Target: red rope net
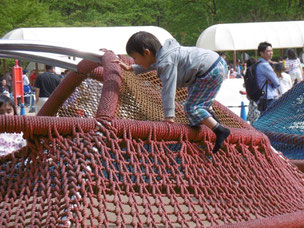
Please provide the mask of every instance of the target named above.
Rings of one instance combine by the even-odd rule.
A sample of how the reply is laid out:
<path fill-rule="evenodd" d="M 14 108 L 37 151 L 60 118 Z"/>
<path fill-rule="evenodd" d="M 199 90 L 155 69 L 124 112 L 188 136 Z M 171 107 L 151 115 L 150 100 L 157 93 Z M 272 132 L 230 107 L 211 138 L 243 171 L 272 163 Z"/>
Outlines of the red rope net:
<path fill-rule="evenodd" d="M 256 227 L 303 227 L 304 191 L 303 174 L 280 153 L 273 151 L 266 136 L 247 124 L 219 103 L 214 102 L 213 109 L 223 124 L 230 127 L 232 133 L 223 147 L 216 155 L 211 153 L 216 138 L 211 131 L 203 126 L 195 128 L 188 126 L 181 105 L 186 95 L 186 90 L 179 90 L 176 103 L 178 123 L 172 124 L 161 122 L 162 118 L 159 80 L 154 73 L 137 76 L 121 71 L 118 65 L 111 62 L 116 57 L 112 52 L 106 52 L 102 59 L 102 68 L 94 63 L 84 61 L 79 64 L 79 73 L 71 72 L 63 81 L 52 95 L 36 117 L 22 116 L 0 118 L 0 132 L 24 132 L 24 136 L 28 141 L 28 146 L 0 159 L 0 227 L 125 227 Z M 87 104 L 96 104 L 94 108 Z"/>

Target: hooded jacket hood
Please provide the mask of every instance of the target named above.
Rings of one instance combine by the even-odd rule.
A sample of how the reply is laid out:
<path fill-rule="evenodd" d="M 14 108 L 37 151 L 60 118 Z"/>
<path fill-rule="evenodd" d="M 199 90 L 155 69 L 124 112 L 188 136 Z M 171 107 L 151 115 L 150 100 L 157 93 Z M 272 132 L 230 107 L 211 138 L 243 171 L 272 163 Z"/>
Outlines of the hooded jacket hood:
<path fill-rule="evenodd" d="M 174 51 L 179 48 L 181 47 L 179 43 L 174 39 L 167 39 L 164 44 L 159 50 L 156 54 L 156 58 L 158 59 L 158 62 L 160 62 L 164 59 Z"/>

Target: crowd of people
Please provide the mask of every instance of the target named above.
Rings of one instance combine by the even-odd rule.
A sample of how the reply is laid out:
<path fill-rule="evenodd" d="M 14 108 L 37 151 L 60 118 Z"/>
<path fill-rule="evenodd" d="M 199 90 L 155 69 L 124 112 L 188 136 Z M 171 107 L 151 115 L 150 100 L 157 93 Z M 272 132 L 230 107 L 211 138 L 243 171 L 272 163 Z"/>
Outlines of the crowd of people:
<path fill-rule="evenodd" d="M 29 106 L 32 101 L 35 107 L 35 112 L 38 113 L 40 109 L 46 101 L 51 94 L 59 84 L 64 77 L 63 75 L 68 72 L 66 71 L 60 75 L 55 73 L 55 68 L 52 66 L 46 65 L 45 72 L 39 74 L 37 70 L 34 70 L 30 72 L 29 76 L 27 76 L 28 71 L 23 69 L 23 76 L 22 76 L 24 92 L 24 98 L 25 106 Z M 10 73 L 6 74 L 6 78 L 2 77 L 0 89 L 0 115 L 18 115 L 18 106 L 14 102 L 12 91 L 13 90 L 12 85 L 12 77 Z M 26 145 L 26 140 L 23 139 L 23 133 L 0 133 L 0 156 L 2 156 L 10 153 L 21 148 Z M 34 99 L 31 101 L 30 99 Z"/>
<path fill-rule="evenodd" d="M 247 119 L 251 124 L 256 121 L 265 110 L 276 100 L 295 85 L 304 79 L 303 71 L 304 63 L 304 47 L 301 58 L 298 57 L 296 51 L 293 49 L 288 49 L 286 53 L 287 55 L 276 59 L 272 59 L 273 53 L 272 45 L 267 42 L 261 42 L 258 47 L 258 53 L 259 57 L 258 59 L 246 56 L 247 60 L 242 63 L 238 58 L 234 71 L 233 65 L 229 63 L 227 78 L 242 78 L 245 74 L 247 69 L 253 64 L 258 61 L 263 64 L 258 64 L 256 76 L 259 87 L 264 89 L 264 95 L 256 102 L 249 99 L 249 103 Z M 240 91 L 240 93 L 245 95 L 246 93 L 245 89 Z"/>
<path fill-rule="evenodd" d="M 19 149 L 25 146 L 26 146 L 26 141 L 23 137 L 23 133 L 1 133 L 0 136 L 0 156 L 3 156 Z M 16 106 L 14 102 L 9 96 L 2 94 L 0 96 L 0 115 L 5 115 L 12 116 L 17 115 L 17 110 Z"/>
<path fill-rule="evenodd" d="M 24 99 L 24 103 L 25 107 L 29 107 L 29 112 L 34 112 L 37 114 L 42 106 L 50 95 L 55 89 L 65 76 L 68 71 L 66 70 L 60 74 L 56 74 L 54 66 L 45 65 L 45 72 L 40 72 L 36 69 L 32 70 L 29 74 L 27 69 L 24 68 L 22 78 L 23 83 Z M 12 73 L 8 72 L 5 77 L 0 75 L 1 82 L 0 89 L 0 95 L 5 95 L 13 99 L 13 80 Z M 18 106 L 21 102 L 20 96 L 18 97 Z"/>

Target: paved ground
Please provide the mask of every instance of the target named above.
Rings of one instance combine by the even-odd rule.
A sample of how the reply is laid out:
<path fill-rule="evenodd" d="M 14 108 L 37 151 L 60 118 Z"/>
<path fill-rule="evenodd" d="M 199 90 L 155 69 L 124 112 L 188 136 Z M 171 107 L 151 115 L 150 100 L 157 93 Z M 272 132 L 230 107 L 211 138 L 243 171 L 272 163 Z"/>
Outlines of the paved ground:
<path fill-rule="evenodd" d="M 25 107 L 25 112 L 27 116 L 35 116 L 35 112 L 30 112 L 30 107 Z M 19 116 L 20 114 L 20 106 L 17 106 L 17 110 Z"/>
<path fill-rule="evenodd" d="M 246 105 L 246 113 L 248 112 L 248 108 L 247 106 L 249 103 L 248 99 L 247 99 L 246 95 L 244 95 L 240 94 L 239 90 L 245 91 L 245 89 L 243 86 L 244 81 L 245 80 L 236 78 L 234 79 L 225 79 L 223 83 L 220 90 L 215 99 L 227 107 L 233 112 L 239 116 L 240 116 L 241 108 L 241 103 L 243 100 L 245 107 Z"/>

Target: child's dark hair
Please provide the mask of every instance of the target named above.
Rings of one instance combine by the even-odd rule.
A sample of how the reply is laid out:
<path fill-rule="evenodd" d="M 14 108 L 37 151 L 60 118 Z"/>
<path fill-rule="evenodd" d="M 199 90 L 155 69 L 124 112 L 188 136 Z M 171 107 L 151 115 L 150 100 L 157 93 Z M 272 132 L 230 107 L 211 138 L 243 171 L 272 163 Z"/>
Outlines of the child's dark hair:
<path fill-rule="evenodd" d="M 156 54 L 156 53 L 161 47 L 162 46 L 159 40 L 152 34 L 147 32 L 141 31 L 132 35 L 129 39 L 126 45 L 126 50 L 128 55 L 130 55 L 135 52 L 140 53 L 138 54 L 144 55 L 144 50 L 147 49 L 151 51 L 155 56 Z"/>
<path fill-rule="evenodd" d="M 247 67 L 249 67 L 258 61 L 254 58 L 252 57 L 250 58 L 246 61 Z"/>
<path fill-rule="evenodd" d="M 284 65 L 282 63 L 278 63 L 274 65 L 274 67 L 275 71 L 282 72 L 286 71 L 285 70 Z"/>
<path fill-rule="evenodd" d="M 259 57 L 260 55 L 261 57 L 260 52 L 264 52 L 267 48 L 268 47 L 270 46 L 271 48 L 272 46 L 270 43 L 266 42 L 261 42 L 258 47 L 258 51 Z"/>
<path fill-rule="evenodd" d="M 295 51 L 292 49 L 288 49 L 287 53 L 288 59 L 297 59 L 297 55 Z"/>
<path fill-rule="evenodd" d="M 17 115 L 17 111 L 14 101 L 12 99 L 5 95 L 1 94 L 0 97 L 0 107 L 5 104 L 7 104 L 11 106 L 12 108 L 13 106 L 14 114 L 15 115 Z"/>
<path fill-rule="evenodd" d="M 282 76 L 282 72 L 286 71 L 285 70 L 284 65 L 282 63 L 278 63 L 274 65 L 274 70 L 277 74 L 280 79 Z"/>

